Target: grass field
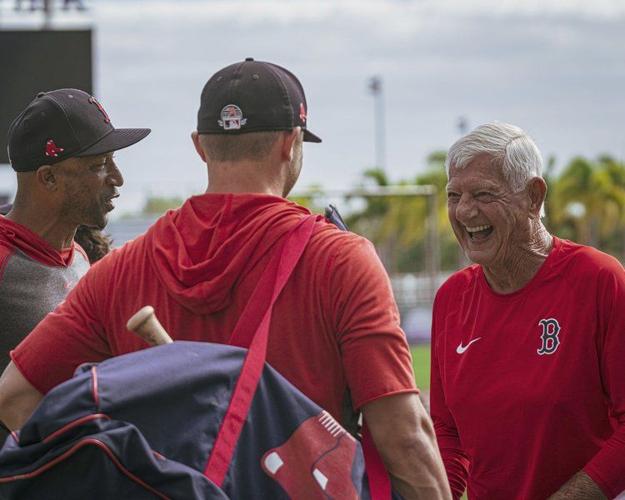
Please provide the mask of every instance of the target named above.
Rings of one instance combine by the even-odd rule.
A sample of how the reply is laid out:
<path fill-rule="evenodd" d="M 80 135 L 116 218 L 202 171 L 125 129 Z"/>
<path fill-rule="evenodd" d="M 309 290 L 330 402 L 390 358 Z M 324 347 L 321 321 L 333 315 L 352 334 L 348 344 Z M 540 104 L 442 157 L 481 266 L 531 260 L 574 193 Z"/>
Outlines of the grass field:
<path fill-rule="evenodd" d="M 417 385 L 420 389 L 429 389 L 430 383 L 430 344 L 425 344 L 411 347 L 415 377 Z"/>

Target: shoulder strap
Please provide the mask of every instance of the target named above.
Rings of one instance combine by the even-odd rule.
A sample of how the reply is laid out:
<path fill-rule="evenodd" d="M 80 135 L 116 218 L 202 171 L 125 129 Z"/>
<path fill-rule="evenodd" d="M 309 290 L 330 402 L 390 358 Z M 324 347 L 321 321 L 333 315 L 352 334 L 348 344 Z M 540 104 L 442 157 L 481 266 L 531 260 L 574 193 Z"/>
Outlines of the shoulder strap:
<path fill-rule="evenodd" d="M 250 345 L 228 407 L 205 468 L 204 475 L 218 486 L 222 485 L 226 475 L 260 378 L 265 362 L 271 317 L 273 306 L 300 259 L 313 233 L 316 216 L 308 216 L 286 235 L 274 251 L 231 336 L 231 344 L 242 346 Z"/>
<path fill-rule="evenodd" d="M 370 494 L 371 500 L 389 500 L 392 496 L 390 479 L 388 473 L 376 447 L 370 432 L 365 423 L 362 430 L 362 446 Z"/>

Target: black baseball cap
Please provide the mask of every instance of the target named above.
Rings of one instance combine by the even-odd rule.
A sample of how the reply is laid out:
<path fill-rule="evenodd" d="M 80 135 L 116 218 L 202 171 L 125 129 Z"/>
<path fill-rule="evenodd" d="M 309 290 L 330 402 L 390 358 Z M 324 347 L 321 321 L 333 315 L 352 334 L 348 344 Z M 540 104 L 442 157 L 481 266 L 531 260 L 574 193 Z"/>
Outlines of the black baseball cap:
<path fill-rule="evenodd" d="M 8 156 L 13 169 L 18 172 L 35 171 L 42 165 L 51 165 L 72 157 L 79 157 L 103 154 L 122 149 L 139 141 L 150 133 L 151 129 L 118 129 L 114 128 L 108 115 L 100 103 L 92 96 L 82 90 L 74 89 L 60 89 L 47 92 L 41 92 L 11 124 L 8 133 Z"/>
<path fill-rule="evenodd" d="M 243 61 L 226 67 L 214 74 L 203 88 L 198 116 L 197 132 L 201 134 L 220 134 L 235 135 L 253 132 L 291 130 L 296 127 L 301 127 L 303 131 L 303 141 L 321 143 L 320 138 L 307 129 L 307 119 L 308 109 L 303 88 L 296 76 L 286 69 L 272 63 L 256 61 L 252 58 L 248 58 Z"/>

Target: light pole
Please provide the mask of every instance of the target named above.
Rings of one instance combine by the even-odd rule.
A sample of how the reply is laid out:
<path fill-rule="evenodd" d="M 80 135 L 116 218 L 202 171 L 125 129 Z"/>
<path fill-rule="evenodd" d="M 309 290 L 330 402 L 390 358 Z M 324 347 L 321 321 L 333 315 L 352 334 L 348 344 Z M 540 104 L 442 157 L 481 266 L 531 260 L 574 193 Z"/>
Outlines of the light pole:
<path fill-rule="evenodd" d="M 384 106 L 382 88 L 382 80 L 380 76 L 373 76 L 369 81 L 368 87 L 374 98 L 374 128 L 375 134 L 374 138 L 376 167 L 382 170 L 385 170 L 385 125 Z"/>
<path fill-rule="evenodd" d="M 52 15 L 53 8 L 51 0 L 43 0 L 44 22 L 44 29 L 50 29 L 51 25 Z"/>

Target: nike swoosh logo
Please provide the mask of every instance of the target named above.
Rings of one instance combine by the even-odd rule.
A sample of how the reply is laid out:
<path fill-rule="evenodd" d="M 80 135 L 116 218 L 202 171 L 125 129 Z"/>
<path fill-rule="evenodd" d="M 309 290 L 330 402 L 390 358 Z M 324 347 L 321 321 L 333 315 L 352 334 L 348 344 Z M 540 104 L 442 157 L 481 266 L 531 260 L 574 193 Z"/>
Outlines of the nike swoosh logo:
<path fill-rule="evenodd" d="M 462 354 L 468 349 L 470 345 L 477 341 L 481 339 L 481 337 L 479 337 L 472 340 L 465 346 L 462 345 L 462 342 L 460 343 L 456 349 L 457 354 Z"/>

